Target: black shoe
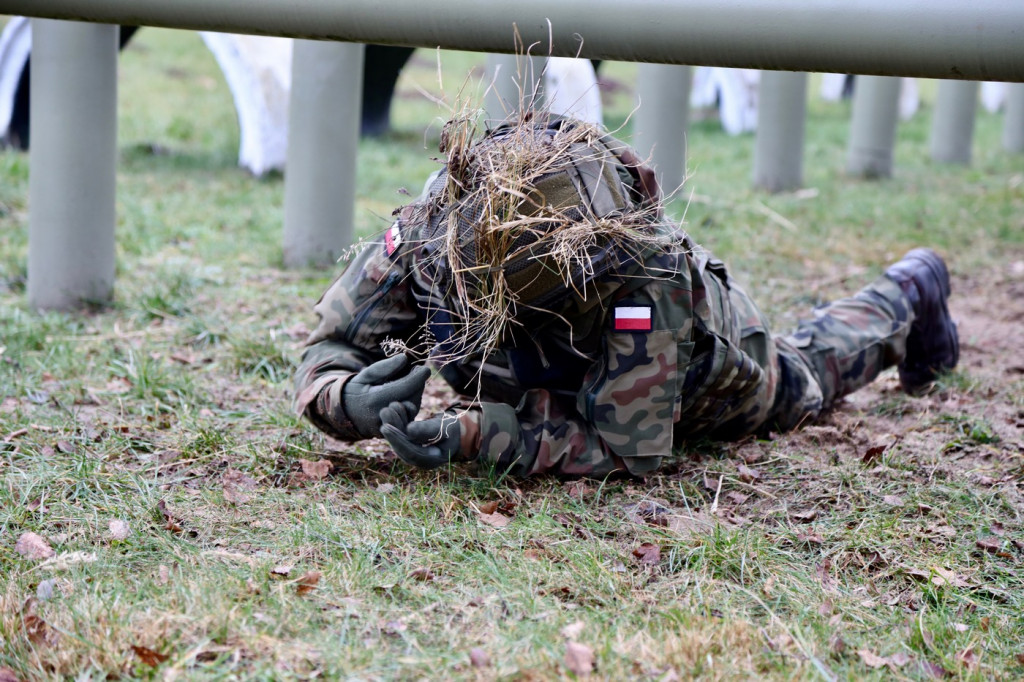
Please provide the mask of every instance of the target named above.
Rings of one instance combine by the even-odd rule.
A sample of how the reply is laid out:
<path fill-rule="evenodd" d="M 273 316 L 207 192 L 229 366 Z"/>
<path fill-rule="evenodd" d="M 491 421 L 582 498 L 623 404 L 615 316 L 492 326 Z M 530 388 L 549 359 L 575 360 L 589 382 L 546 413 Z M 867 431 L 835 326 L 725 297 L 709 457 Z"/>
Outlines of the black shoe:
<path fill-rule="evenodd" d="M 920 248 L 910 251 L 899 261 L 886 270 L 885 275 L 899 284 L 910 300 L 916 316 L 906 342 L 906 355 L 898 367 L 899 376 L 903 390 L 913 396 L 926 391 L 940 374 L 956 367 L 959 357 L 959 345 L 957 329 L 949 314 L 946 301 L 950 294 L 950 279 L 944 260 L 930 249 Z"/>

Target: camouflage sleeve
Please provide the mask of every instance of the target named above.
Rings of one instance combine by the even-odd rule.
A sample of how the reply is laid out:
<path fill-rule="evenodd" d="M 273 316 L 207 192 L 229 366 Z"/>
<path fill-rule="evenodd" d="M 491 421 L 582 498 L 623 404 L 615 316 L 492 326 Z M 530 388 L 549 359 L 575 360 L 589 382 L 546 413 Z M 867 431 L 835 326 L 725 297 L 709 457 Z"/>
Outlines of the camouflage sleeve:
<path fill-rule="evenodd" d="M 610 307 L 604 321 L 603 354 L 587 374 L 574 402 L 542 389 L 529 390 L 517 406 L 485 402 L 473 419 L 480 460 L 487 465 L 519 475 L 549 472 L 573 475 L 602 476 L 621 469 L 639 477 L 652 473 L 673 452 L 674 424 L 680 420 L 681 382 L 692 348 L 689 292 L 675 284 L 655 284 L 636 291 Z M 646 322 L 637 328 L 616 329 L 615 317 L 617 308 L 643 311 Z"/>
<path fill-rule="evenodd" d="M 349 378 L 368 365 L 385 357 L 380 343 L 388 338 L 405 341 L 420 328 L 422 321 L 412 294 L 411 267 L 413 255 L 411 241 L 402 238 L 409 212 L 404 210 L 396 222 L 380 239 L 369 242 L 354 256 L 345 269 L 319 300 L 314 309 L 319 317 L 319 324 L 306 341 L 307 348 L 295 376 L 295 412 L 306 416 L 317 427 L 336 438 L 352 441 L 360 438 L 344 413 L 341 404 L 341 392 Z"/>

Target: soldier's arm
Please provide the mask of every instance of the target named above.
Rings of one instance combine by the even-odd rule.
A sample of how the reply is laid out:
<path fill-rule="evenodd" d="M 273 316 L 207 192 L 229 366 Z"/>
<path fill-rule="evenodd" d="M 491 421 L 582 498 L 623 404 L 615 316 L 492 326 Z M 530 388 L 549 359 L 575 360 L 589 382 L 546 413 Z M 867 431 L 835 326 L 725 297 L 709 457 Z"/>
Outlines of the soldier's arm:
<path fill-rule="evenodd" d="M 392 250 L 384 236 L 371 242 L 355 255 L 343 272 L 321 297 L 314 309 L 319 317 L 319 323 L 306 342 L 306 348 L 295 376 L 295 410 L 328 434 L 343 440 L 356 440 L 360 438 L 342 408 L 341 395 L 345 385 L 358 371 L 385 357 L 380 343 L 386 339 L 407 340 L 423 323 L 412 296 L 411 265 L 413 247 L 409 242 L 400 243 Z"/>

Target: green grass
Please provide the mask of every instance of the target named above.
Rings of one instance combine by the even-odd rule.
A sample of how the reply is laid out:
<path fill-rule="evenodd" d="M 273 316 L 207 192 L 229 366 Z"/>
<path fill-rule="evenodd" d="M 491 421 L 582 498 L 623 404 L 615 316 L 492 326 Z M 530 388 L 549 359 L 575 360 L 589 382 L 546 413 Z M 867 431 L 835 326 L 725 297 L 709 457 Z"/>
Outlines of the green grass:
<path fill-rule="evenodd" d="M 997 409 L 1024 408 L 1020 375 L 996 379 L 969 365 L 944 380 L 942 401 L 922 402 L 891 393 L 869 407 L 848 406 L 833 420 L 793 436 L 732 445 L 695 444 L 676 467 L 645 481 L 617 479 L 580 484 L 487 478 L 466 467 L 439 473 L 410 472 L 375 443 L 338 447 L 290 413 L 291 375 L 314 303 L 334 273 L 281 269 L 282 178 L 254 179 L 235 167 L 239 134 L 230 96 L 213 59 L 195 34 L 144 29 L 120 59 L 117 292 L 111 308 L 75 315 L 31 312 L 25 303 L 28 157 L 0 151 L 0 664 L 22 679 L 170 678 L 207 679 L 559 679 L 571 674 L 565 663 L 567 625 L 583 624 L 571 637 L 593 649 L 597 678 L 929 679 L 940 668 L 961 679 L 1018 679 L 1024 676 L 1024 593 L 1020 437 Z M 882 183 L 851 180 L 843 176 L 850 105 L 809 101 L 804 183 L 818 193 L 768 195 L 750 190 L 753 137 L 728 138 L 713 120 L 694 122 L 688 139 L 692 177 L 670 212 L 685 218 L 694 237 L 726 259 L 781 327 L 814 304 L 863 283 L 908 248 L 927 242 L 946 252 L 958 277 L 979 277 L 1024 257 L 1024 159 L 1000 152 L 1001 117 L 979 112 L 972 167 L 939 166 L 928 159 L 927 136 L 934 87 L 925 83 L 925 110 L 900 127 L 895 177 Z M 452 100 L 481 55 L 445 54 L 444 90 L 437 83 L 434 53 L 423 51 L 401 80 L 390 136 L 360 143 L 357 219 L 360 236 L 380 228 L 435 167 L 436 139 L 444 109 L 417 95 L 418 88 Z M 605 64 L 603 75 L 628 86 L 607 100 L 608 121 L 617 127 L 630 112 L 633 64 Z M 14 544 L 27 531 L 42 535 L 62 559 L 48 564 L 20 556 Z M 477 509 L 495 502 L 512 521 L 499 531 L 482 522 Z M 879 424 L 898 429 L 883 452 L 864 461 Z M 334 465 L 327 477 L 309 476 L 302 465 L 326 458 Z M 661 556 L 649 564 L 636 555 L 643 542 L 658 546 Z M 321 575 L 313 590 L 300 590 L 300 578 L 313 570 Z M 485 668 L 469 664 L 474 647 L 487 653 Z M 871 667 L 869 654 L 890 657 L 890 667 Z M 127 537 L 111 532 L 112 520 L 128 525 Z M 775 212 L 796 229 L 770 221 Z"/>

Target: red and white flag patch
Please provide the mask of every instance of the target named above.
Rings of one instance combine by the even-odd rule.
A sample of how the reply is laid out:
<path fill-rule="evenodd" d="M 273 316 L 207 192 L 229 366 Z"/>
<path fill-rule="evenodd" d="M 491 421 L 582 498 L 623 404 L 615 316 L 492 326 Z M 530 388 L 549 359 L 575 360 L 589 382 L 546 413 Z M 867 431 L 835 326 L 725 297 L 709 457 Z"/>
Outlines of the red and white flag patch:
<path fill-rule="evenodd" d="M 632 331 L 647 332 L 652 330 L 652 310 L 651 306 L 614 306 L 614 331 Z"/>
<path fill-rule="evenodd" d="M 390 257 L 397 251 L 402 242 L 401 232 L 398 220 L 384 233 L 385 249 L 386 255 Z"/>

